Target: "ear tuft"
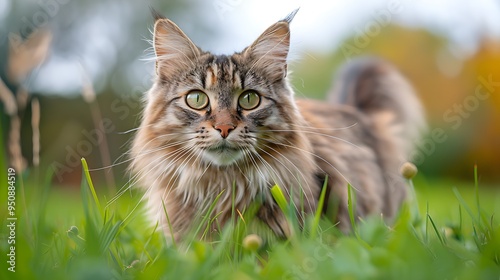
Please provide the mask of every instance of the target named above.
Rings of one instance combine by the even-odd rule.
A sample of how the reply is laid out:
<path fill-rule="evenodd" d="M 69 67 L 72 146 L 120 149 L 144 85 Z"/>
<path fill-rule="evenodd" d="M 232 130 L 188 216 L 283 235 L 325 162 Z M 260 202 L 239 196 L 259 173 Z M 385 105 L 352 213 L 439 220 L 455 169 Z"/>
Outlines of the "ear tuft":
<path fill-rule="evenodd" d="M 282 20 L 280 21 L 286 22 L 290 24 L 294 18 L 295 16 L 298 12 L 300 8 L 300 7 L 298 8 L 293 11 Z"/>
<path fill-rule="evenodd" d="M 152 15 L 155 21 L 155 22 L 161 19 L 165 19 L 166 17 L 157 10 L 151 6 L 149 7 L 150 9 L 151 15 Z"/>

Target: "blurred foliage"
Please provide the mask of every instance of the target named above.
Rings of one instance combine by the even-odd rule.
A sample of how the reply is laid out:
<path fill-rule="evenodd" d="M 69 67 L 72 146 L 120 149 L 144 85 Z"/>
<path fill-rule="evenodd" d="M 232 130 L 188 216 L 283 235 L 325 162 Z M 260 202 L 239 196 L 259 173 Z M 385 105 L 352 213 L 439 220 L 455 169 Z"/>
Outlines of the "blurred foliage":
<path fill-rule="evenodd" d="M 324 216 L 315 227 L 308 218 L 303 229 L 294 228 L 295 233 L 289 239 L 263 243 L 261 248 L 252 251 L 245 248 L 243 243 L 244 237 L 254 233 L 249 225 L 254 217 L 243 211 L 242 218 L 227 226 L 213 232 L 213 241 L 186 238 L 182 244 L 170 245 L 162 232 L 146 222 L 145 213 L 135 206 L 141 205 L 141 194 L 136 189 L 105 206 L 102 192 L 96 191 L 87 170 L 81 184 L 80 194 L 52 188 L 51 182 L 26 173 L 20 174 L 19 189 L 24 185 L 33 190 L 24 196 L 20 194 L 16 215 L 15 274 L 4 268 L 13 266 L 7 261 L 0 273 L 0 279 L 331 279 L 497 279 L 500 272 L 500 226 L 494 214 L 500 210 L 498 190 L 467 186 L 452 189 L 449 182 L 431 183 L 422 181 L 420 176 L 416 176 L 420 205 L 406 205 L 390 227 L 380 217 L 374 216 L 361 220 L 351 233 L 342 233 Z M 7 242 L 10 232 L 5 218 L 0 231 L 0 251 L 5 261 L 12 251 Z M 287 211 L 289 222 L 298 218 Z M 0 201 L 6 201 L 5 193 L 0 193 Z M 293 207 L 285 201 L 284 210 Z M 8 214 L 0 211 L 1 217 Z"/>
<path fill-rule="evenodd" d="M 203 10 L 193 8 L 197 4 L 190 1 L 132 1 L 112 0 L 108 1 L 54 0 L 40 1 L 22 0 L 18 1 L 6 0 L 6 6 L 9 11 L 5 18 L 0 18 L 0 23 L 4 23 L 0 29 L 0 78 L 6 87 L 0 87 L 1 93 L 15 97 L 5 104 L 19 105 L 16 115 L 22 121 L 21 134 L 22 154 L 31 166 L 32 150 L 31 108 L 25 104 L 32 98 L 39 97 L 41 106 L 41 165 L 44 170 L 56 167 L 55 183 L 76 186 L 80 179 L 80 157 L 87 156 L 92 167 L 103 167 L 98 147 L 106 133 L 112 159 L 126 160 L 127 143 L 132 134 L 124 135 L 118 133 L 135 127 L 142 95 L 150 86 L 153 73 L 150 62 L 140 61 L 152 56 L 149 43 L 153 21 L 150 11 L 151 6 L 181 24 L 185 23 L 193 38 L 203 38 L 212 34 L 208 24 L 203 24 L 203 18 L 196 15 Z M 82 100 L 83 77 L 89 75 L 98 94 L 97 101 L 102 112 L 102 119 L 107 130 L 96 128 L 91 117 L 91 107 Z M 51 92 L 36 92 L 31 89 L 44 82 L 37 81 L 46 73 L 52 74 L 51 79 L 77 77 L 76 82 L 62 96 Z M 5 129 L 1 136 L 6 146 L 2 145 L 2 155 L 11 154 L 7 139 L 11 128 L 9 107 L 0 106 L 0 123 Z M 116 169 L 123 171 L 127 164 L 122 164 Z M 66 68 L 49 68 L 63 64 Z M 102 172 L 96 174 L 98 180 L 103 177 Z M 124 177 L 123 172 L 116 172 L 120 178 Z M 61 69 L 73 73 L 60 73 Z M 194 17 L 185 18 L 186 13 Z M 45 65 L 38 65 L 45 60 Z"/>
<path fill-rule="evenodd" d="M 477 52 L 468 56 L 458 53 L 453 53 L 453 48 L 443 39 L 427 30 L 407 28 L 395 25 L 390 25 L 382 30 L 377 36 L 366 36 L 366 43 L 359 47 L 360 35 L 346 39 L 338 49 L 329 54 L 309 54 L 300 62 L 293 64 L 293 84 L 298 96 L 323 99 L 331 87 L 335 72 L 342 64 L 359 55 L 374 55 L 382 57 L 394 63 L 408 78 L 415 88 L 425 108 L 429 126 L 429 135 L 416 146 L 422 160 L 419 164 L 420 169 L 426 174 L 433 176 L 448 176 L 465 179 L 469 178 L 471 168 L 476 162 L 483 172 L 481 180 L 492 182 L 500 182 L 500 94 L 500 41 L 484 37 Z M 432 131 L 444 130 L 444 141 L 432 141 Z M 491 81 L 490 86 L 485 86 L 484 80 Z M 479 86 L 481 95 L 476 92 Z"/>

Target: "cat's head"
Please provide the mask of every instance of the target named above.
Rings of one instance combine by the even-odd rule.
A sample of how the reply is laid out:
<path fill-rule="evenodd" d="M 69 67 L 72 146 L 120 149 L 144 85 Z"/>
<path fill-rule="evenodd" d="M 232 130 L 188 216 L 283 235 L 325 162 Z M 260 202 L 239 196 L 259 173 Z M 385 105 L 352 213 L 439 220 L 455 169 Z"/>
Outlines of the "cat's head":
<path fill-rule="evenodd" d="M 156 56 L 156 77 L 154 85 L 148 94 L 148 106 L 145 112 L 146 122 L 155 139 L 163 139 L 164 144 L 182 150 L 190 154 L 192 159 L 198 159 L 205 163 L 217 166 L 227 166 L 246 158 L 258 161 L 257 156 L 269 157 L 277 151 L 276 143 L 292 143 L 292 126 L 298 115 L 291 91 L 286 80 L 287 70 L 287 58 L 290 42 L 289 25 L 294 13 L 288 17 L 270 26 L 249 46 L 241 52 L 230 55 L 216 55 L 203 51 L 191 41 L 177 25 L 168 19 L 160 17 L 155 19 L 153 44 Z M 179 143 L 175 147 L 171 143 Z"/>

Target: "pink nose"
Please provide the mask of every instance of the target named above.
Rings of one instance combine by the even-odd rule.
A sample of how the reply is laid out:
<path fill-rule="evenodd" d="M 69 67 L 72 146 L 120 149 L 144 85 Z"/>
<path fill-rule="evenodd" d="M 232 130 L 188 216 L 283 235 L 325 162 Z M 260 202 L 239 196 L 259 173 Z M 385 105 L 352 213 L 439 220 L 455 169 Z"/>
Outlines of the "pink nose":
<path fill-rule="evenodd" d="M 231 125 L 224 124 L 222 125 L 216 125 L 214 128 L 219 131 L 222 137 L 223 138 L 227 138 L 230 132 L 231 131 L 235 129 L 235 127 Z"/>

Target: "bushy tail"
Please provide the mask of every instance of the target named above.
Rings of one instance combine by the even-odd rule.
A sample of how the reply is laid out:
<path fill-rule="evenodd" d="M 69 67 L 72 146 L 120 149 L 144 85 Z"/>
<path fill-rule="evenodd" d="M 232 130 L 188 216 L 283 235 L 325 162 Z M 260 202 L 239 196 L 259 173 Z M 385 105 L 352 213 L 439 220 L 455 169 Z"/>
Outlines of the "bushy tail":
<path fill-rule="evenodd" d="M 392 65 L 382 59 L 367 57 L 369 58 L 359 58 L 348 63 L 339 71 L 329 98 L 333 102 L 353 106 L 368 116 L 381 142 L 382 153 L 397 159 L 398 163 L 409 160 L 415 142 L 425 128 L 425 121 L 422 107 L 412 87 L 403 75 Z M 394 168 L 395 160 L 388 160 L 392 162 L 390 170 Z"/>

